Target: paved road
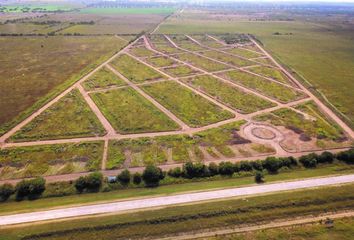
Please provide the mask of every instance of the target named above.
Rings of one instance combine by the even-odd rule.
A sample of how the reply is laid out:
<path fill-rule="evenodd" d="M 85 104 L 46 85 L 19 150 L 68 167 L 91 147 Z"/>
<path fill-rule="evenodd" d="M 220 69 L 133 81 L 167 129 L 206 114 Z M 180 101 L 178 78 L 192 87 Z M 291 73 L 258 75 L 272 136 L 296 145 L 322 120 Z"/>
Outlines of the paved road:
<path fill-rule="evenodd" d="M 76 217 L 95 214 L 114 213 L 118 213 L 131 210 L 146 209 L 156 207 L 160 207 L 178 204 L 184 204 L 209 200 L 224 199 L 226 198 L 268 193 L 282 191 L 317 187 L 354 182 L 354 174 L 350 175 L 321 178 L 315 178 L 306 180 L 278 183 L 251 186 L 247 187 L 229 189 L 203 192 L 182 194 L 170 196 L 157 197 L 101 204 L 67 208 L 52 210 L 3 216 L 0 216 L 0 226 L 15 224 L 26 223 L 38 221 L 52 220 L 64 218 Z"/>

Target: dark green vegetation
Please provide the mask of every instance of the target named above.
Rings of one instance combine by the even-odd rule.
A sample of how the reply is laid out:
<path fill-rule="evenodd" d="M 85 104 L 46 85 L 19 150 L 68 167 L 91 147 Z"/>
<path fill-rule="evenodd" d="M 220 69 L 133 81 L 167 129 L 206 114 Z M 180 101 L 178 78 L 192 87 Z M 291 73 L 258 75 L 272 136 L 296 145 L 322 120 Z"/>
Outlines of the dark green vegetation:
<path fill-rule="evenodd" d="M 133 82 L 135 83 L 139 83 L 152 80 L 162 79 L 165 77 L 153 69 L 138 61 L 127 55 L 121 55 L 116 58 L 110 63 L 114 68 L 128 79 Z"/>
<path fill-rule="evenodd" d="M 199 95 L 175 82 L 170 81 L 166 82 L 161 82 L 143 86 L 143 89 L 151 95 L 158 101 L 163 105 L 174 113 L 178 117 L 189 125 L 195 127 L 202 126 L 228 119 L 233 117 L 233 114 L 227 111 L 223 110 L 219 107 Z"/>
<path fill-rule="evenodd" d="M 108 36 L 84 37 L 59 37 L 0 37 L 0 55 L 1 67 L 0 82 L 1 86 L 0 91 L 0 135 L 30 114 L 33 111 L 41 106 L 54 96 L 61 92 L 78 79 L 122 47 L 126 43 L 117 38 Z"/>
<path fill-rule="evenodd" d="M 2 166 L 0 174 L 0 179 L 22 178 L 27 177 L 62 174 L 78 172 L 98 170 L 101 165 L 103 146 L 103 142 L 87 142 L 89 143 L 69 144 L 61 144 L 25 147 L 11 148 L 0 150 L 0 165 Z"/>
<path fill-rule="evenodd" d="M 255 95 L 250 94 L 244 92 L 236 87 L 210 76 L 205 75 L 201 76 L 198 76 L 191 79 L 187 79 L 186 82 L 203 91 L 221 101 L 227 104 L 227 105 L 244 113 L 249 113 L 275 106 L 276 105 Z"/>
<path fill-rule="evenodd" d="M 178 129 L 178 125 L 158 109 L 150 102 L 130 87 L 127 88 L 111 90 L 103 92 L 92 93 L 91 96 L 104 115 L 105 115 L 117 132 L 125 134 L 130 133 L 152 132 L 173 130 Z"/>
<path fill-rule="evenodd" d="M 89 79 L 88 79 L 84 82 L 82 84 L 86 91 L 94 90 L 100 88 L 106 88 L 126 85 L 126 82 L 125 82 L 107 68 L 105 67 L 94 73 Z"/>
<path fill-rule="evenodd" d="M 25 141 L 30 141 L 50 139 L 70 138 L 92 136 L 100 136 L 106 133 L 104 129 L 95 114 L 91 110 L 83 98 L 78 90 L 73 90 L 48 109 L 34 119 L 11 137 L 10 141 L 18 142 Z"/>
<path fill-rule="evenodd" d="M 28 5 L 10 5 L 0 6 L 0 12 L 7 13 L 28 13 L 30 12 L 34 13 L 61 12 L 73 10 L 73 9 L 69 4 L 67 5 L 61 5 L 45 4 L 39 5 L 41 4 L 30 4 Z"/>
<path fill-rule="evenodd" d="M 352 190 L 353 184 L 348 185 L 328 187 L 318 189 L 306 190 L 301 190 L 294 192 L 279 193 L 264 196 L 248 197 L 241 199 L 234 199 L 208 203 L 202 203 L 184 206 L 175 206 L 162 209 L 110 216 L 92 218 L 66 221 L 58 223 L 48 223 L 40 225 L 34 225 L 27 227 L 5 229 L 0 231 L 5 240 L 18 239 L 24 236 L 28 239 L 79 239 L 95 237 L 97 239 L 105 239 L 115 237 L 137 239 L 148 236 L 157 238 L 162 237 L 168 234 L 185 233 L 189 231 L 248 224 L 257 224 L 263 221 L 269 221 L 278 219 L 291 218 L 303 215 L 307 215 L 323 213 L 323 209 L 335 209 L 338 211 L 352 208 L 354 195 Z"/>
<path fill-rule="evenodd" d="M 220 74 L 222 76 L 230 80 L 240 84 L 248 88 L 252 89 L 261 93 L 269 97 L 274 98 L 280 101 L 285 102 L 289 102 L 300 99 L 306 96 L 305 94 L 301 92 L 276 83 L 251 74 L 236 70 L 235 71 L 231 71 Z"/>

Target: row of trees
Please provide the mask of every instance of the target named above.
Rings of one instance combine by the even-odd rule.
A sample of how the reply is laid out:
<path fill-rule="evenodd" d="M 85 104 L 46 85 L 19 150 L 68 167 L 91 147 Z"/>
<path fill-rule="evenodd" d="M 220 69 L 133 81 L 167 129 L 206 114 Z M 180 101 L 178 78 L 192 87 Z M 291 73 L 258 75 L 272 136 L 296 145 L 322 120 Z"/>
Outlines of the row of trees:
<path fill-rule="evenodd" d="M 38 177 L 38 178 L 27 180 L 23 180 L 17 183 L 15 187 L 12 184 L 6 183 L 1 186 L 0 187 L 0 201 L 6 201 L 10 196 L 14 194 L 16 195 L 15 197 L 17 201 L 20 201 L 26 198 L 30 200 L 36 199 L 40 197 L 45 190 L 45 184 L 46 182 L 44 178 Z"/>

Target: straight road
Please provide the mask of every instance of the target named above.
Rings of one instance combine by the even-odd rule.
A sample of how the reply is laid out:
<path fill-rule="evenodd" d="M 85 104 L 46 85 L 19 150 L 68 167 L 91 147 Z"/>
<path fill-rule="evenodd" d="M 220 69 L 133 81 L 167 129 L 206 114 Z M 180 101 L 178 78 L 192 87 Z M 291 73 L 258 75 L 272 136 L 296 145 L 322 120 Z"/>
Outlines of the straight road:
<path fill-rule="evenodd" d="M 349 175 L 320 178 L 314 178 L 305 180 L 268 184 L 245 187 L 203 192 L 181 194 L 177 195 L 148 198 L 100 204 L 51 210 L 28 213 L 0 216 L 0 226 L 2 226 L 40 221 L 52 220 L 97 214 L 114 213 L 120 213 L 128 211 L 132 211 L 142 209 L 148 209 L 156 207 L 164 207 L 179 204 L 183 204 L 194 203 L 202 201 L 214 200 L 258 194 L 262 194 L 275 192 L 310 188 L 349 183 L 354 182 L 354 174 Z"/>

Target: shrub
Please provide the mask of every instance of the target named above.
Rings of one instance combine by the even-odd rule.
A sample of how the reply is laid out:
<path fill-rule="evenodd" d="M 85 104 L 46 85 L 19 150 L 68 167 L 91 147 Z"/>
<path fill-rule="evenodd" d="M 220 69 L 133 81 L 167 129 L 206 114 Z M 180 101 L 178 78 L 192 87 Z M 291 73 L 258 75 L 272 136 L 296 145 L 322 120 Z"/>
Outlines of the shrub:
<path fill-rule="evenodd" d="M 317 159 L 318 155 L 314 153 L 310 153 L 310 154 L 302 156 L 299 158 L 299 162 L 306 168 L 315 168 L 317 165 Z"/>
<path fill-rule="evenodd" d="M 281 165 L 281 161 L 275 157 L 267 157 L 263 162 L 263 167 L 270 173 L 278 173 L 278 170 L 282 167 Z"/>
<path fill-rule="evenodd" d="M 219 165 L 219 173 L 222 175 L 232 176 L 234 172 L 234 165 L 230 162 L 221 162 Z"/>
<path fill-rule="evenodd" d="M 322 152 L 318 157 L 317 155 L 317 159 L 318 163 L 332 163 L 334 160 L 334 156 L 331 152 L 325 151 L 326 152 Z"/>
<path fill-rule="evenodd" d="M 156 167 L 157 166 L 150 165 L 146 167 L 142 175 L 142 178 L 144 182 L 147 187 L 157 187 L 159 184 L 160 180 L 164 178 L 163 174 L 161 169 Z"/>
<path fill-rule="evenodd" d="M 337 155 L 337 159 L 341 161 L 343 161 L 349 164 L 354 164 L 354 148 L 352 148 L 352 149 L 338 153 Z"/>
<path fill-rule="evenodd" d="M 81 193 L 85 190 L 92 192 L 98 191 L 99 190 L 101 186 L 103 181 L 103 177 L 102 173 L 98 172 L 94 172 L 86 176 L 82 176 L 78 178 L 75 182 L 75 187 L 77 191 L 77 192 Z"/>
<path fill-rule="evenodd" d="M 210 175 L 210 176 L 214 176 L 218 174 L 219 174 L 219 168 L 217 164 L 212 162 L 212 163 L 209 164 L 208 168 Z"/>
<path fill-rule="evenodd" d="M 29 199 L 35 199 L 39 197 L 44 192 L 45 188 L 45 181 L 46 180 L 41 177 L 39 177 L 34 179 L 28 180 L 23 180 L 19 182 L 16 186 L 16 200 L 20 201 L 27 197 Z"/>
<path fill-rule="evenodd" d="M 182 176 L 182 171 L 180 167 L 176 167 L 176 168 L 171 169 L 168 171 L 168 175 L 175 178 L 178 178 Z"/>
<path fill-rule="evenodd" d="M 140 173 L 136 172 L 133 176 L 133 182 L 134 184 L 139 185 L 140 184 L 142 180 L 141 175 Z"/>
<path fill-rule="evenodd" d="M 4 201 L 8 200 L 8 199 L 15 191 L 14 187 L 12 187 L 14 186 L 8 183 L 6 183 L 1 186 L 0 187 L 0 201 Z"/>
<path fill-rule="evenodd" d="M 199 177 L 203 177 L 207 175 L 208 175 L 207 167 L 203 164 L 201 163 L 197 163 L 193 164 L 192 162 L 188 162 L 183 165 L 183 170 L 185 177 L 190 178 Z"/>
<path fill-rule="evenodd" d="M 126 186 L 130 183 L 131 177 L 130 171 L 126 169 L 122 171 L 117 177 L 118 181 L 124 186 Z"/>
<path fill-rule="evenodd" d="M 262 171 L 263 169 L 262 162 L 259 160 L 255 160 L 257 161 L 252 161 L 251 164 L 252 168 L 258 171 Z"/>
<path fill-rule="evenodd" d="M 259 171 L 258 170 L 255 174 L 255 182 L 260 183 L 264 182 L 264 176 L 263 172 Z"/>
<path fill-rule="evenodd" d="M 248 161 L 241 161 L 240 164 L 240 171 L 247 171 L 245 172 L 249 171 L 253 171 L 251 170 L 253 169 L 251 163 Z"/>
<path fill-rule="evenodd" d="M 84 176 L 80 176 L 75 182 L 75 184 L 74 184 L 76 189 L 78 193 L 82 193 L 85 190 L 86 186 L 86 178 Z"/>

